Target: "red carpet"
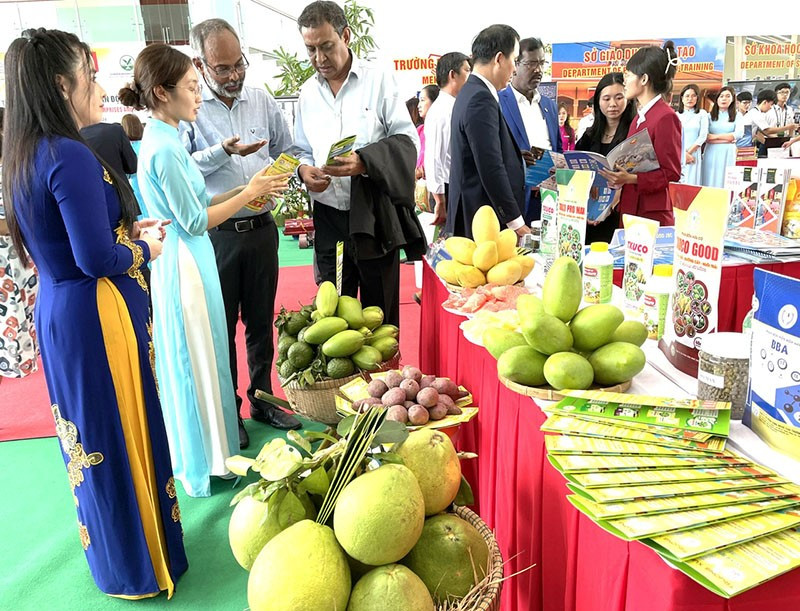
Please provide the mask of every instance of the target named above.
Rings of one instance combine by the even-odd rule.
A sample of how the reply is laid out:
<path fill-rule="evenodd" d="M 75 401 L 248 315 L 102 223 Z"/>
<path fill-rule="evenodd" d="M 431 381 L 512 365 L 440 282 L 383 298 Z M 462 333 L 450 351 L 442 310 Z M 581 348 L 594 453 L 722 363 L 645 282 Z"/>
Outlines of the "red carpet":
<path fill-rule="evenodd" d="M 0 441 L 53 436 L 55 432 L 44 375 L 40 364 L 39 371 L 21 380 L 0 378 Z M 401 264 L 400 311 L 402 331 L 401 340 L 402 362 L 415 364 L 419 362 L 419 348 L 420 308 L 411 298 L 416 290 L 414 283 L 414 266 Z M 310 303 L 316 292 L 311 266 L 282 268 L 276 300 L 276 311 L 282 305 L 295 310 L 301 304 Z M 244 330 L 240 323 L 236 342 L 239 367 L 238 383 L 239 393 L 243 398 L 249 384 L 244 343 Z M 278 395 L 283 396 L 273 368 L 273 387 Z M 248 417 L 246 408 L 243 416 Z"/>

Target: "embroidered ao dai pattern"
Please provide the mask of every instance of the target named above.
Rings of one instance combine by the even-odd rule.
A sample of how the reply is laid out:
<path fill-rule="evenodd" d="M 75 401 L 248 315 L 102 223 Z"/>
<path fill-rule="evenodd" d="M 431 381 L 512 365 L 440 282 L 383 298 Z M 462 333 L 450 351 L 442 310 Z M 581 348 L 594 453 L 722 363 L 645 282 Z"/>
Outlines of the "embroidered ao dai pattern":
<path fill-rule="evenodd" d="M 109 176 L 84 144 L 63 138 L 40 142 L 35 155 L 28 194 L 17 195 L 17 215 L 23 239 L 39 271 L 40 286 L 35 314 L 44 370 L 59 438 L 76 506 L 81 543 L 97 586 L 107 594 L 128 598 L 152 597 L 165 589 L 171 597 L 176 579 L 187 570 L 178 505 L 170 466 L 169 449 L 152 368 L 148 297 L 140 269 L 150 253 L 145 242 L 130 240 L 120 227 L 120 205 Z"/>
<path fill-rule="evenodd" d="M 177 129 L 151 117 L 144 131 L 138 166 L 139 187 L 151 217 L 173 221 L 167 225 L 163 253 L 152 265 L 153 315 L 157 370 L 165 421 L 169 434 L 175 475 L 190 496 L 210 496 L 210 475 L 226 475 L 225 459 L 238 451 L 237 411 L 230 369 L 227 329 L 222 295 L 213 247 L 207 232 L 208 219 L 207 210 L 211 198 L 206 192 L 204 179 L 192 158 L 181 144 Z"/>
<path fill-rule="evenodd" d="M 709 128 L 709 115 L 703 108 L 698 111 L 688 110 L 678 114 L 682 125 L 682 144 L 681 177 L 680 182 L 693 185 L 702 185 L 702 173 L 703 155 L 702 146 L 706 141 Z M 698 147 L 692 154 L 695 160 L 693 164 L 686 164 L 686 151 L 694 146 Z"/>
<path fill-rule="evenodd" d="M 736 166 L 736 141 L 743 136 L 744 126 L 742 115 L 737 113 L 734 122 L 729 121 L 728 111 L 720 112 L 717 121 L 710 120 L 709 127 L 709 134 L 734 134 L 734 142 L 707 142 L 704 153 L 702 176 L 702 184 L 706 186 L 723 188 L 727 166 Z"/>

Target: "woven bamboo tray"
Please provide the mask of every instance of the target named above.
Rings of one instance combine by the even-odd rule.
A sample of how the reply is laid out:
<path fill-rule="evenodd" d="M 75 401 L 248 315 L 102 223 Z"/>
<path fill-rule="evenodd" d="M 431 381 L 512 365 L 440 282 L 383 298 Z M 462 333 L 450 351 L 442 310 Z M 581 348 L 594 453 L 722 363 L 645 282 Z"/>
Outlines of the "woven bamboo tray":
<path fill-rule="evenodd" d="M 472 608 L 475 611 L 498 611 L 500 607 L 500 602 L 502 583 L 504 577 L 503 560 L 498 544 L 493 533 L 478 515 L 466 507 L 455 507 L 454 513 L 477 529 L 486 542 L 489 548 L 489 561 L 487 569 L 490 579 L 481 597 Z"/>
<path fill-rule="evenodd" d="M 288 401 L 293 411 L 299 415 L 314 421 L 333 426 L 337 425 L 342 418 L 336 411 L 335 399 L 340 387 L 356 378 L 362 374 L 355 374 L 344 378 L 319 381 L 309 386 L 302 386 L 295 381 L 290 382 L 285 385 L 281 382 Z M 378 371 L 384 371 L 398 368 L 401 357 L 399 351 L 393 358 L 383 363 Z"/>
<path fill-rule="evenodd" d="M 499 378 L 500 382 L 509 389 L 523 395 L 545 400 L 556 401 L 563 399 L 565 395 L 549 386 L 537 387 L 531 387 L 516 383 L 500 375 Z M 611 387 L 602 387 L 592 386 L 589 390 L 597 390 L 601 391 L 622 393 L 627 391 L 631 386 L 632 381 L 630 380 Z"/>

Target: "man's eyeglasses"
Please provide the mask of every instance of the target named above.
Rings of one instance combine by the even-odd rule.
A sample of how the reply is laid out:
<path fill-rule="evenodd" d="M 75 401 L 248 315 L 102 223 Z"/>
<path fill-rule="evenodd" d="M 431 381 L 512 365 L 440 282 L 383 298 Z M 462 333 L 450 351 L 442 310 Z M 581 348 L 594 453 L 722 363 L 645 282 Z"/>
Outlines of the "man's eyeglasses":
<path fill-rule="evenodd" d="M 516 60 L 515 63 L 518 66 L 523 66 L 527 68 L 533 68 L 538 67 L 544 69 L 551 63 L 546 60 Z"/>
<path fill-rule="evenodd" d="M 212 66 L 208 64 L 206 60 L 202 58 L 204 65 L 217 76 L 224 79 L 230 77 L 232 73 L 243 74 L 249 66 L 249 62 L 246 57 L 247 56 L 242 55 L 241 60 L 234 66 Z"/>
<path fill-rule="evenodd" d="M 166 88 L 173 89 L 183 89 L 188 91 L 196 97 L 201 97 L 203 89 L 202 83 L 198 83 L 191 87 L 181 86 L 172 84 L 168 84 L 162 85 Z"/>

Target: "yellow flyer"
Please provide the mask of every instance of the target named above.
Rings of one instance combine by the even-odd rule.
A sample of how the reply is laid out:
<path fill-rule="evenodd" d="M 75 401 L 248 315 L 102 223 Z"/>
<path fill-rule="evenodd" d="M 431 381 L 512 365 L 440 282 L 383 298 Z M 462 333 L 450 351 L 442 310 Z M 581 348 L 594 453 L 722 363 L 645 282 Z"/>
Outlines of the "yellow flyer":
<path fill-rule="evenodd" d="M 590 510 L 583 507 L 583 499 L 575 495 L 566 497 L 577 507 L 598 523 L 603 528 L 627 540 L 635 540 L 680 531 L 748 516 L 772 512 L 800 506 L 800 499 L 793 497 L 767 500 L 758 502 L 688 510 L 669 513 L 634 516 L 610 520 L 600 520 L 593 516 Z"/>
<path fill-rule="evenodd" d="M 735 466 L 745 466 L 751 464 L 747 459 L 731 459 L 717 455 L 706 455 L 702 457 L 690 457 L 692 460 L 676 455 L 611 455 L 573 454 L 554 454 L 548 453 L 548 459 L 554 467 L 563 474 L 572 473 L 588 473 L 598 471 L 634 471 L 654 469 L 678 469 Z"/>
<path fill-rule="evenodd" d="M 601 472 L 581 474 L 564 474 L 568 480 L 585 488 L 625 486 L 677 482 L 687 482 L 709 480 L 772 477 L 777 476 L 774 472 L 764 467 L 757 465 L 743 467 L 721 467 L 654 470 L 646 470 L 631 472 Z"/>
<path fill-rule="evenodd" d="M 289 173 L 290 174 L 294 172 L 300 164 L 299 160 L 285 153 L 283 153 L 265 170 L 265 175 L 270 176 Z M 246 209 L 258 212 L 263 210 L 265 206 L 269 204 L 272 200 L 264 196 L 261 196 L 244 205 Z"/>
<path fill-rule="evenodd" d="M 652 444 L 575 435 L 545 436 L 545 445 L 550 455 L 586 453 L 590 455 L 611 454 L 644 456 L 651 455 L 667 455 L 687 457 L 709 456 L 706 452 L 686 449 L 672 448 Z"/>
<path fill-rule="evenodd" d="M 698 351 L 705 335 L 717 330 L 724 239 L 732 194 L 730 190 L 717 188 L 671 183 L 669 189 L 675 220 L 675 240 L 673 274 L 673 287 L 664 335 L 660 346 L 672 364 L 685 373 L 696 376 L 698 369 Z"/>
<path fill-rule="evenodd" d="M 556 176 L 558 193 L 556 223 L 557 231 L 557 256 L 570 256 L 580 265 L 582 264 L 587 224 L 587 207 L 591 189 L 595 178 L 595 171 L 578 170 L 556 169 Z"/>
<path fill-rule="evenodd" d="M 676 448 L 688 448 L 715 453 L 722 452 L 725 448 L 726 439 L 719 437 L 713 437 L 705 442 L 689 441 L 626 427 L 621 424 L 606 424 L 582 420 L 571 416 L 551 415 L 540 428 L 543 432 L 568 433 L 594 437 L 608 438 L 642 442 Z"/>
<path fill-rule="evenodd" d="M 574 490 L 598 503 L 611 503 L 639 499 L 700 494 L 722 491 L 742 490 L 774 487 L 790 483 L 782 477 L 765 477 L 763 478 L 749 478 L 695 481 L 646 485 L 621 486 L 619 487 Z M 570 485 L 571 490 L 575 485 Z"/>
<path fill-rule="evenodd" d="M 600 503 L 594 502 L 587 498 L 583 499 L 584 506 L 599 520 L 612 520 L 632 516 L 647 516 L 655 514 L 669 514 L 686 510 L 736 505 L 748 503 L 760 503 L 768 500 L 795 497 L 798 492 L 797 486 L 787 485 L 782 487 L 724 491 L 702 494 L 640 499 L 608 503 Z M 569 487 L 575 492 L 580 494 L 580 488 Z"/>
<path fill-rule="evenodd" d="M 781 511 L 754 516 L 711 525 L 672 534 L 658 536 L 642 542 L 672 561 L 687 561 L 743 543 L 788 529 L 800 526 L 800 509 L 789 509 Z"/>
<path fill-rule="evenodd" d="M 732 597 L 800 566 L 800 528 L 789 529 L 686 562 L 675 564 L 678 568 L 707 588 L 726 598 Z"/>

